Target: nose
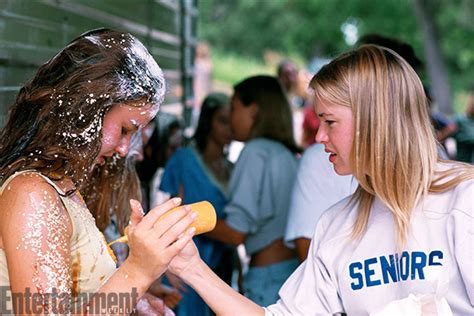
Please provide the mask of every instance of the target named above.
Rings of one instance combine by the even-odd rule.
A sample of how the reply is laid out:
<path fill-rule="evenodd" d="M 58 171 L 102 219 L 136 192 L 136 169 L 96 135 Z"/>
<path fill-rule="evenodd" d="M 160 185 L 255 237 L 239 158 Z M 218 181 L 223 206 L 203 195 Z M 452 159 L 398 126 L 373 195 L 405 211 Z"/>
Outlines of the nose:
<path fill-rule="evenodd" d="M 130 142 L 130 137 L 123 137 L 119 145 L 115 148 L 115 150 L 121 157 L 125 157 L 128 154 Z"/>
<path fill-rule="evenodd" d="M 320 126 L 317 133 L 316 133 L 315 137 L 315 141 L 318 143 L 319 143 L 323 144 L 328 142 L 328 136 L 323 126 Z"/>

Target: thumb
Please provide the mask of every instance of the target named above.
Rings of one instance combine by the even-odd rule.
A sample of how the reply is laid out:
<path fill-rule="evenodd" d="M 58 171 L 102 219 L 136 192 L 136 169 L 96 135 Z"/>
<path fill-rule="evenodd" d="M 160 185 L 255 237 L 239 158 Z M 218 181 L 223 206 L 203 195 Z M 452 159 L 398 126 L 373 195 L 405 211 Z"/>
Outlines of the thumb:
<path fill-rule="evenodd" d="M 144 216 L 144 212 L 142 207 L 139 201 L 132 199 L 130 201 L 131 211 L 130 222 L 130 226 L 134 227 L 135 226 L 141 221 Z"/>

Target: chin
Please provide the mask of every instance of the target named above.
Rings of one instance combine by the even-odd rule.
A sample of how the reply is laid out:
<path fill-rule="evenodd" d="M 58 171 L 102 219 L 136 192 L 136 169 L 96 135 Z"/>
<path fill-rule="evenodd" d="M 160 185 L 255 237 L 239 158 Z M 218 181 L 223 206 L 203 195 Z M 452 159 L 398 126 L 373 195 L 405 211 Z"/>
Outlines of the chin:
<path fill-rule="evenodd" d="M 349 169 L 341 167 L 336 167 L 338 166 L 334 165 L 334 170 L 338 175 L 342 176 L 351 175 L 352 173 Z"/>

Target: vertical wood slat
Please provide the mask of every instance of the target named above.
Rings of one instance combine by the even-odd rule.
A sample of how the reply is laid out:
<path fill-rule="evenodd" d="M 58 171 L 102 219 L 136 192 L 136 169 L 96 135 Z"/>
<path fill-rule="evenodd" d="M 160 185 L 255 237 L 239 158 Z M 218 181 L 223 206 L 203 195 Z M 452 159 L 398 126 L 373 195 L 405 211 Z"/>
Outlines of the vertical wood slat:
<path fill-rule="evenodd" d="M 176 103 L 181 103 L 181 107 L 185 108 L 184 101 L 192 98 L 192 76 L 195 39 L 195 31 L 190 21 L 196 18 L 196 0 L 186 1 L 186 11 L 182 10 L 182 0 L 143 0 L 139 1 L 121 0 L 0 0 L 0 128 L 5 124 L 7 111 L 22 84 L 31 77 L 36 69 L 50 58 L 62 47 L 79 34 L 94 28 L 105 27 L 118 29 L 129 32 L 141 39 L 163 69 L 168 83 L 168 92 L 163 109 L 169 104 L 176 108 Z"/>

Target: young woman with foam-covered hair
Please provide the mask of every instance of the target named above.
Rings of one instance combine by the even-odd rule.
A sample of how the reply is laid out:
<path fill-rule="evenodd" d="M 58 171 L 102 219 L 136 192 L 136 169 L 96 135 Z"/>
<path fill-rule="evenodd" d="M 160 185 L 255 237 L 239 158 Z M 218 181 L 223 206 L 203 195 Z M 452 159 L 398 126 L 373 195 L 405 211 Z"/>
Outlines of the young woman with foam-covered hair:
<path fill-rule="evenodd" d="M 171 263 L 172 270 L 197 290 L 218 314 L 287 315 L 324 315 L 344 312 L 355 315 L 394 311 L 401 312 L 405 306 L 415 306 L 415 313 L 449 313 L 448 307 L 454 314 L 465 315 L 474 313 L 473 226 L 474 166 L 438 158 L 434 132 L 430 124 L 423 87 L 414 70 L 400 57 L 391 50 L 372 45 L 366 45 L 338 57 L 319 71 L 310 82 L 316 94 L 315 105 L 321 124 L 316 139 L 324 145 L 336 172 L 341 175 L 353 174 L 360 184 L 356 192 L 328 209 L 319 220 L 307 259 L 284 284 L 279 293 L 280 299 L 273 305 L 262 308 L 239 295 L 227 287 L 204 266 L 193 246 L 189 244 Z"/>
<path fill-rule="evenodd" d="M 134 172 L 126 167 L 125 159 L 132 134 L 144 126 L 155 116 L 164 97 L 165 87 L 163 73 L 141 42 L 130 34 L 106 29 L 89 31 L 75 39 L 41 67 L 21 89 L 10 111 L 9 118 L 1 133 L 0 164 L 0 285 L 7 287 L 15 294 L 30 293 L 40 299 L 34 309 L 41 313 L 98 313 L 97 306 L 104 306 L 104 299 L 119 293 L 130 299 L 113 306 L 124 312 L 131 310 L 153 281 L 165 271 L 170 260 L 191 239 L 193 231 L 186 231 L 194 216 L 185 206 L 175 215 L 158 222 L 159 215 L 180 204 L 180 199 L 173 199 L 151 210 L 147 216 L 143 218 L 140 203 L 128 200 L 139 196 L 131 188 L 138 188 Z M 115 211 L 125 224 L 130 219 L 128 234 L 130 255 L 118 270 L 84 200 L 93 212 L 107 214 Z M 11 295 L 6 299 L 6 308 L 16 314 L 31 310 L 31 300 L 23 300 L 12 309 Z"/>

